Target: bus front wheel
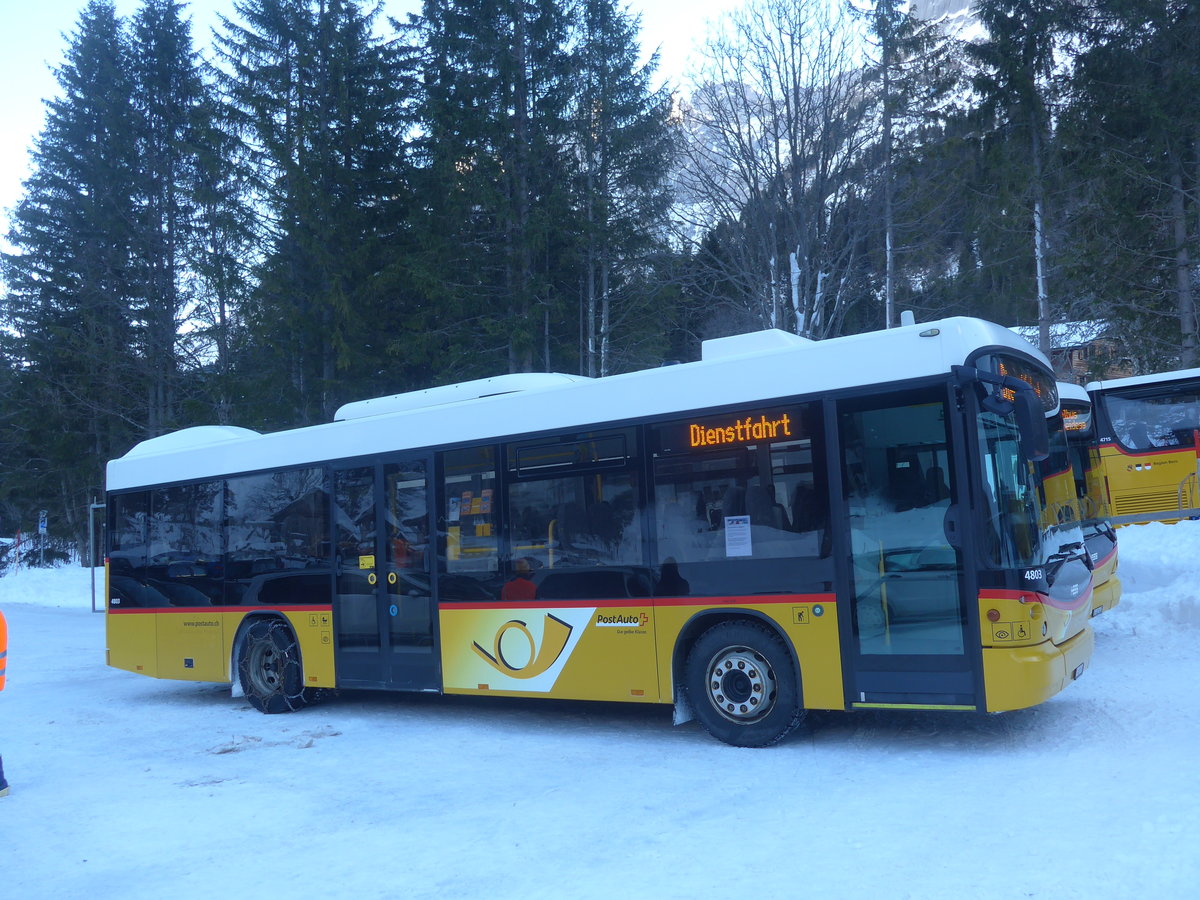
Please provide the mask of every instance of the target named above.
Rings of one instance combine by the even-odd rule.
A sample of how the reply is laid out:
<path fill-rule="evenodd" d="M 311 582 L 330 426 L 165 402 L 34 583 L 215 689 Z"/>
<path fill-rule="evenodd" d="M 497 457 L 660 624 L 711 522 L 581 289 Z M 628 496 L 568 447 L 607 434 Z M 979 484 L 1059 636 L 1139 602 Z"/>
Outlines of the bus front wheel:
<path fill-rule="evenodd" d="M 310 702 L 310 692 L 304 688 L 301 661 L 296 639 L 290 627 L 280 619 L 258 619 L 249 625 L 241 641 L 238 663 L 239 678 L 244 692 L 251 705 L 262 712 L 272 714 L 298 710 Z"/>
<path fill-rule="evenodd" d="M 778 742 L 796 727 L 803 717 L 797 681 L 789 652 L 780 638 L 765 626 L 745 621 L 729 621 L 713 626 L 699 637 L 688 655 L 685 674 L 685 685 L 696 716 L 707 731 L 719 740 L 741 747 L 764 747 Z"/>

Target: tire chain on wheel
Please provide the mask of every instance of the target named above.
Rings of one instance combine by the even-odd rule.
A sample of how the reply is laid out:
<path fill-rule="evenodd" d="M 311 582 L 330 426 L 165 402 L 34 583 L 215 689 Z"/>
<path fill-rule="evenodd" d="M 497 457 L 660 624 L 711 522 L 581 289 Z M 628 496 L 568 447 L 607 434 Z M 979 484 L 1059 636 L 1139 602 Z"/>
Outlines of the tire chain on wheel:
<path fill-rule="evenodd" d="M 299 710 L 308 705 L 312 698 L 311 693 L 304 686 L 298 643 L 290 627 L 283 621 L 276 619 L 258 619 L 249 625 L 242 640 L 238 663 L 238 670 L 244 693 L 254 707 L 265 713 L 272 714 Z M 263 695 L 256 688 L 256 679 L 250 670 L 257 648 L 264 642 L 269 642 L 278 656 L 279 680 L 278 688 L 272 693 Z"/>

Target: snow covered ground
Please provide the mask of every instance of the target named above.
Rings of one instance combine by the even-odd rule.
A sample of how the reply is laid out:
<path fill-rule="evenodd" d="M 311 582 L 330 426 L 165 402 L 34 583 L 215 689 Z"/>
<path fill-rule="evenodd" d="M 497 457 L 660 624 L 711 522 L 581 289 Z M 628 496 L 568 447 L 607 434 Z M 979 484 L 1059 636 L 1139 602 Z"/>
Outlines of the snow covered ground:
<path fill-rule="evenodd" d="M 263 716 L 219 686 L 154 680 L 104 667 L 103 615 L 91 614 L 88 570 L 20 571 L 0 579 L 0 604 L 10 624 L 9 685 L 0 696 L 0 749 L 13 793 L 0 801 L 0 894 L 8 898 L 142 898 L 276 896 L 548 898 L 602 897 L 1073 898 L 1192 898 L 1200 889 L 1200 522 L 1125 528 L 1121 533 L 1122 605 L 1096 622 L 1097 644 L 1092 667 L 1081 680 L 1039 708 L 997 716 L 893 712 L 813 714 L 805 731 L 772 750 L 740 750 L 716 743 L 693 724 L 673 728 L 667 708 L 351 693 L 290 716 Z"/>

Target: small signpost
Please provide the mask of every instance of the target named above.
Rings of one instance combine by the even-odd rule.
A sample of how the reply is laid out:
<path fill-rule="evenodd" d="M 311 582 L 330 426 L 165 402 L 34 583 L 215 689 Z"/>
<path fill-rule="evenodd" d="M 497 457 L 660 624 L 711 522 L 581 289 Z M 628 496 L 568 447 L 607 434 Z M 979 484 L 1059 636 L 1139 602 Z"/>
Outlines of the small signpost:
<path fill-rule="evenodd" d="M 93 502 L 89 508 L 89 540 L 87 565 L 91 568 L 91 596 L 93 612 L 104 612 L 104 601 L 97 607 L 96 576 L 96 569 L 104 564 L 103 546 L 104 542 L 105 512 L 106 507 L 104 503 Z"/>

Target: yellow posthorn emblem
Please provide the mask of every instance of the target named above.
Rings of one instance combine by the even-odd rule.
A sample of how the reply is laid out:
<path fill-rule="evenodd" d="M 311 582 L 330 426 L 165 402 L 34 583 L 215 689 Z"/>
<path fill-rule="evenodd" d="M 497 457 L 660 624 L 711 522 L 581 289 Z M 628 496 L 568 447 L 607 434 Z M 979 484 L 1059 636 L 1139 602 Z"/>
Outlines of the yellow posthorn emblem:
<path fill-rule="evenodd" d="M 524 679 L 533 678 L 547 671 L 556 661 L 565 647 L 572 631 L 572 626 L 550 614 L 546 614 L 543 626 L 542 644 L 539 651 L 531 632 L 523 621 L 510 619 L 497 630 L 494 640 L 493 652 L 489 653 L 475 641 L 472 648 L 476 654 L 501 673 L 513 678 Z M 505 659 L 501 646 L 505 634 L 512 629 L 519 631 L 529 643 L 529 661 L 523 666 L 514 666 Z"/>

